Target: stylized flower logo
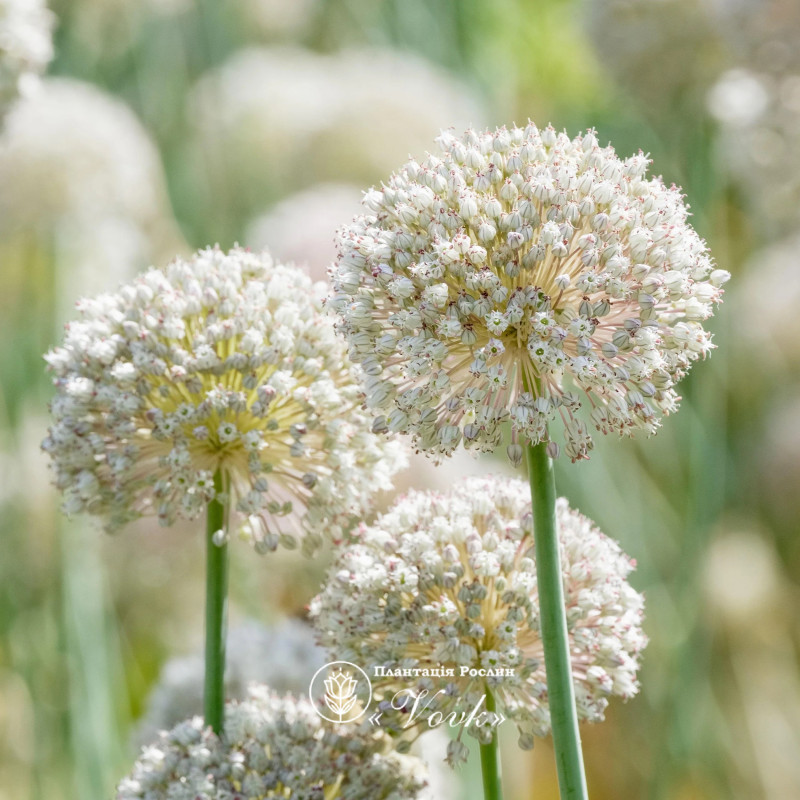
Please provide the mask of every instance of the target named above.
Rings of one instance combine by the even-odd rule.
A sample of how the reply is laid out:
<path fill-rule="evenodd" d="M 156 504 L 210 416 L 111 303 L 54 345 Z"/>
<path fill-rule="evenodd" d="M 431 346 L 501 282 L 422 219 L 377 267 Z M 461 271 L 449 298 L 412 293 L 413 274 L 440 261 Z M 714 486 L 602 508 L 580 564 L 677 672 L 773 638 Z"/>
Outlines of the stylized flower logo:
<path fill-rule="evenodd" d="M 372 700 L 372 690 L 369 676 L 357 665 L 344 661 L 335 661 L 325 665 L 318 670 L 313 677 L 309 689 L 309 696 L 314 705 L 315 710 L 320 717 L 334 723 L 347 723 L 356 721 L 364 715 Z"/>
<path fill-rule="evenodd" d="M 339 717 L 341 723 L 344 717 L 353 707 L 357 699 L 355 693 L 358 682 L 349 673 L 339 669 L 323 681 L 326 691 L 324 698 L 326 704 L 331 711 Z"/>

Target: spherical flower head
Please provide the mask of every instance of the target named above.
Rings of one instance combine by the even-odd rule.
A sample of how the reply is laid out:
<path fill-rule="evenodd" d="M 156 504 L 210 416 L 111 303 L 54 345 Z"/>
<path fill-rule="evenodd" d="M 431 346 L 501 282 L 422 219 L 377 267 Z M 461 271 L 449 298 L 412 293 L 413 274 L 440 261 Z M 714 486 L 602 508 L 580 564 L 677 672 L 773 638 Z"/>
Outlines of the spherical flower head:
<path fill-rule="evenodd" d="M 418 759 L 387 752 L 388 736 L 362 727 L 325 725 L 309 701 L 275 695 L 264 687 L 254 687 L 248 700 L 227 705 L 224 736 L 220 739 L 197 716 L 162 734 L 156 743 L 144 748 L 129 777 L 122 780 L 117 789 L 117 800 L 194 800 L 198 798 L 246 798 L 253 800 L 290 797 L 294 800 L 410 800 L 419 797 L 424 785 L 424 766 Z"/>
<path fill-rule="evenodd" d="M 559 419 L 563 425 L 567 455 L 573 460 L 587 458 L 593 443 L 588 427 L 607 433 L 655 432 L 660 417 L 678 406 L 674 383 L 713 346 L 702 324 L 710 315 L 729 273 L 715 269 L 705 244 L 687 223 L 688 210 L 678 189 L 645 177 L 648 160 L 642 153 L 623 160 L 609 147 L 601 148 L 592 132 L 572 139 L 550 128 L 541 131 L 532 124 L 522 128 L 439 136 L 440 154 L 409 163 L 380 189 L 368 191 L 363 201 L 369 212 L 338 233 L 339 259 L 332 271 L 335 292 L 330 305 L 339 314 L 352 359 L 364 367 L 368 405 L 377 413 L 376 428 L 411 434 L 418 448 L 435 455 L 450 454 L 462 442 L 470 450 L 494 450 L 501 441 L 501 424 L 510 419 L 513 439 L 509 454 L 513 462 L 522 457 L 518 439 L 535 444 L 548 440 L 548 425 Z M 579 411 L 588 405 L 587 421 Z"/>
<path fill-rule="evenodd" d="M 0 0 L 0 119 L 15 99 L 29 88 L 43 72 L 53 56 L 52 31 L 55 19 L 42 0 Z"/>
<path fill-rule="evenodd" d="M 51 406 L 54 422 L 42 446 L 50 454 L 66 511 L 105 515 L 112 530 L 141 515 L 156 514 L 164 526 L 180 517 L 195 519 L 215 495 L 237 514 L 243 532 L 262 551 L 294 546 L 299 535 L 307 552 L 315 548 L 324 529 L 337 538 L 365 511 L 375 490 L 389 487 L 389 478 L 403 462 L 402 452 L 370 432 L 353 372 L 331 322 L 322 312 L 322 289 L 298 269 L 275 263 L 267 253 L 206 249 L 188 260 L 176 259 L 164 270 L 150 269 L 118 292 L 79 302 L 80 320 L 67 325 L 64 344 L 46 355 L 57 391 Z"/>
<path fill-rule="evenodd" d="M 351 661 L 379 677 L 373 680 L 373 692 L 386 709 L 399 709 L 407 698 L 406 715 L 400 715 L 402 729 L 416 697 L 419 725 L 433 719 L 434 712 L 466 720 L 488 690 L 494 694 L 499 712 L 517 724 L 522 748 L 533 747 L 533 737 L 547 735 L 550 723 L 540 621 L 529 488 L 523 481 L 494 478 L 468 478 L 447 493 L 411 492 L 368 527 L 361 528 L 357 545 L 339 549 L 324 589 L 311 603 L 311 614 L 321 642 L 337 658 Z M 642 631 L 643 599 L 626 580 L 634 565 L 613 541 L 560 499 L 557 512 L 568 630 L 579 719 L 601 721 L 611 696 L 630 698 L 639 690 L 636 678 L 640 653 L 648 641 Z M 492 729 L 466 725 L 467 732 L 483 740 L 492 736 Z M 450 759 L 459 760 L 460 746 L 452 744 Z"/>

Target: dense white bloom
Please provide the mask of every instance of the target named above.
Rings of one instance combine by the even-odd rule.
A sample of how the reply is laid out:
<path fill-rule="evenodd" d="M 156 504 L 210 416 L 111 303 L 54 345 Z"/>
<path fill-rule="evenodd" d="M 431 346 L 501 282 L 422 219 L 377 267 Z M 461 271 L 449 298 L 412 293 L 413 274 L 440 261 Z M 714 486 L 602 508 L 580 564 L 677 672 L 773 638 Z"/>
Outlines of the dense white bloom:
<path fill-rule="evenodd" d="M 227 699 L 242 700 L 246 698 L 248 686 L 252 683 L 262 684 L 277 692 L 305 695 L 315 672 L 326 662 L 324 651 L 315 644 L 313 631 L 309 625 L 298 619 L 286 619 L 272 626 L 267 626 L 254 620 L 249 620 L 232 628 L 227 638 L 225 674 L 225 695 Z M 144 717 L 138 727 L 136 737 L 143 744 L 155 739 L 159 731 L 170 729 L 180 721 L 202 713 L 204 684 L 204 653 L 200 651 L 189 655 L 172 659 L 164 665 L 157 684 L 150 693 Z"/>
<path fill-rule="evenodd" d="M 5 270 L 30 270 L 32 241 L 38 243 L 44 260 L 56 256 L 64 274 L 69 275 L 69 286 L 90 293 L 108 288 L 157 260 L 168 258 L 184 246 L 172 216 L 163 170 L 156 146 L 128 106 L 93 86 L 70 79 L 45 79 L 37 92 L 16 104 L 6 121 L 4 136 L 0 142 L 0 254 Z"/>
<path fill-rule="evenodd" d="M 468 449 L 492 450 L 500 443 L 502 422 L 512 421 L 512 461 L 521 458 L 517 438 L 533 443 L 548 440 L 548 422 L 562 420 L 570 459 L 586 458 L 593 444 L 587 423 L 577 414 L 584 394 L 591 409 L 591 426 L 604 433 L 655 432 L 662 416 L 678 407 L 674 383 L 713 346 L 702 324 L 720 298 L 729 273 L 715 269 L 704 242 L 687 223 L 688 210 L 678 189 L 645 175 L 649 161 L 642 153 L 623 160 L 609 147 L 601 148 L 592 132 L 575 138 L 530 124 L 526 127 L 439 136 L 441 154 L 408 163 L 381 188 L 369 191 L 363 200 L 368 213 L 339 232 L 339 262 L 332 272 L 335 293 L 330 306 L 340 315 L 352 358 L 364 367 L 368 405 L 377 413 L 376 428 L 412 434 L 421 450 L 449 455 L 462 440 Z"/>
<path fill-rule="evenodd" d="M 255 219 L 249 226 L 245 238 L 246 243 L 253 248 L 269 247 L 275 257 L 304 266 L 314 279 L 327 280 L 327 269 L 336 256 L 334 231 L 344 221 L 352 219 L 359 213 L 362 194 L 354 185 L 332 184 L 318 184 L 285 198 L 264 214 Z"/>
<path fill-rule="evenodd" d="M 42 74 L 53 56 L 52 31 L 54 24 L 54 17 L 43 0 L 0 0 L 0 118 L 19 95 L 24 94 L 29 85 Z"/>
<path fill-rule="evenodd" d="M 308 701 L 273 694 L 265 688 L 252 688 L 249 700 L 227 705 L 224 737 L 220 740 L 196 717 L 180 724 L 143 750 L 130 776 L 122 780 L 117 789 L 117 800 L 198 800 L 290 798 L 294 800 L 408 800 L 419 797 L 424 783 L 424 766 L 418 759 L 388 752 L 388 738 L 377 731 L 347 725 L 334 727 L 323 723 Z"/>
<path fill-rule="evenodd" d="M 176 259 L 165 270 L 151 269 L 115 293 L 79 302 L 80 320 L 67 325 L 64 344 L 46 355 L 58 391 L 51 408 L 55 421 L 43 446 L 51 455 L 67 512 L 86 511 L 107 516 L 112 530 L 141 515 L 155 513 L 166 526 L 178 517 L 195 518 L 215 494 L 214 473 L 219 470 L 229 503 L 243 522 L 242 529 L 260 550 L 275 549 L 279 542 L 291 547 L 302 533 L 306 550 L 314 550 L 324 532 L 335 538 L 363 514 L 374 491 L 389 487 L 389 478 L 404 460 L 398 444 L 387 444 L 369 431 L 352 370 L 330 321 L 321 311 L 323 286 L 314 283 L 300 270 L 274 263 L 268 254 L 207 249 L 188 260 Z"/>
<path fill-rule="evenodd" d="M 373 678 L 373 690 L 384 708 L 400 705 L 397 692 L 428 690 L 423 702 L 433 701 L 420 718 L 425 721 L 432 711 L 469 714 L 488 687 L 496 698 L 498 710 L 518 725 L 521 747 L 533 746 L 533 737 L 546 735 L 550 726 L 539 616 L 529 489 L 523 481 L 495 478 L 473 478 L 460 482 L 448 493 L 411 492 L 369 526 L 360 527 L 357 544 L 340 548 L 323 591 L 311 602 L 311 614 L 322 644 L 337 658 L 351 661 L 370 671 L 453 668 L 455 675 L 390 676 Z M 602 719 L 610 696 L 631 697 L 637 692 L 638 655 L 647 642 L 642 630 L 643 598 L 625 580 L 633 565 L 615 543 L 560 499 L 557 508 L 567 619 L 579 718 L 593 721 Z M 468 726 L 468 732 L 483 739 L 492 732 Z M 460 745 L 451 745 L 450 760 L 459 761 Z M 490 674 L 469 674 L 482 668 Z M 511 675 L 491 675 L 499 669 Z"/>
<path fill-rule="evenodd" d="M 215 193 L 224 191 L 245 214 L 260 213 L 270 201 L 322 181 L 373 182 L 412 152 L 422 152 L 439 128 L 454 123 L 467 126 L 481 120 L 480 108 L 469 89 L 445 71 L 412 54 L 382 49 L 350 49 L 332 54 L 320 54 L 299 47 L 254 47 L 239 52 L 200 80 L 190 97 L 191 121 L 196 131 L 190 146 L 196 154 L 198 174 L 206 175 Z"/>

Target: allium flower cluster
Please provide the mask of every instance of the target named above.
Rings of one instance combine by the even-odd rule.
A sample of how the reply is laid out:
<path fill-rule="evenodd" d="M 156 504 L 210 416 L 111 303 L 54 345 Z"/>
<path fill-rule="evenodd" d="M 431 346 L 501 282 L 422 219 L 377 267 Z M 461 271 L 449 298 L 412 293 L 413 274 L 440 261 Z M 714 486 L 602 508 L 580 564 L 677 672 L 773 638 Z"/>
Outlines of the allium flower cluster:
<path fill-rule="evenodd" d="M 446 494 L 411 492 L 368 527 L 360 528 L 357 545 L 340 549 L 324 589 L 311 603 L 311 612 L 321 643 L 337 658 L 352 661 L 371 671 L 382 666 L 386 677 L 373 679 L 373 690 L 385 707 L 402 705 L 397 694 L 411 689 L 418 698 L 423 722 L 434 711 L 469 715 L 487 689 L 495 695 L 498 711 L 516 723 L 522 748 L 533 747 L 533 737 L 547 735 L 550 725 L 534 556 L 534 535 L 528 486 L 521 481 L 495 478 L 469 478 Z M 636 679 L 639 656 L 647 641 L 642 629 L 643 599 L 626 581 L 633 564 L 613 541 L 560 499 L 557 508 L 568 630 L 579 719 L 600 721 L 612 695 L 628 699 L 639 691 Z M 450 761 L 460 761 L 464 747 L 459 738 L 449 749 Z M 472 726 L 467 731 L 483 739 L 492 735 L 490 729 Z"/>
<path fill-rule="evenodd" d="M 25 84 L 37 79 L 43 72 L 53 56 L 52 32 L 54 18 L 43 0 L 0 0 L 0 119 L 11 103 L 26 89 Z"/>
<path fill-rule="evenodd" d="M 198 716 L 162 734 L 156 743 L 144 749 L 132 772 L 117 788 L 117 800 L 213 800 L 244 797 L 253 800 L 290 797 L 294 800 L 408 800 L 418 797 L 424 785 L 424 766 L 418 759 L 386 752 L 387 737 L 372 729 L 366 732 L 353 726 L 325 726 L 308 701 L 274 695 L 265 688 L 253 688 L 249 700 L 227 705 L 224 738 L 219 740 Z"/>
<path fill-rule="evenodd" d="M 227 638 L 225 675 L 225 695 L 227 699 L 243 700 L 247 695 L 247 687 L 253 683 L 265 685 L 277 692 L 305 695 L 315 672 L 325 663 L 325 652 L 315 643 L 313 630 L 307 623 L 296 619 L 287 619 L 269 627 L 253 619 L 231 628 Z M 137 729 L 137 740 L 142 743 L 149 742 L 162 730 L 169 729 L 182 720 L 202 713 L 205 666 L 203 652 L 198 652 L 172 659 L 165 664 L 158 681 L 148 698 L 146 714 Z"/>
<path fill-rule="evenodd" d="M 710 315 L 729 273 L 715 269 L 703 241 L 687 223 L 688 210 L 678 189 L 646 177 L 648 160 L 642 153 L 623 160 L 590 133 L 574 138 L 532 125 L 483 133 L 470 130 L 459 138 L 446 131 L 438 140 L 442 153 L 409 163 L 381 189 L 367 192 L 364 203 L 370 213 L 339 232 L 339 260 L 332 272 L 335 290 L 332 302 L 350 346 L 350 357 L 364 367 L 368 405 L 379 414 L 375 428 L 410 433 L 421 450 L 448 455 L 462 442 L 470 450 L 493 450 L 500 444 L 502 422 L 512 421 L 512 461 L 522 458 L 518 438 L 534 444 L 548 440 L 548 423 L 562 421 L 570 459 L 586 458 L 593 444 L 588 424 L 576 412 L 588 402 L 591 426 L 604 433 L 655 432 L 662 416 L 678 407 L 674 383 L 713 346 L 702 324 Z"/>
<path fill-rule="evenodd" d="M 336 538 L 361 515 L 375 490 L 389 487 L 389 477 L 404 461 L 399 447 L 370 433 L 353 374 L 330 320 L 322 313 L 322 284 L 314 284 L 302 271 L 275 263 L 268 254 L 208 249 L 187 260 L 177 259 L 164 270 L 151 269 L 117 292 L 79 302 L 80 320 L 67 325 L 64 344 L 47 355 L 57 391 L 51 410 L 55 420 L 42 446 L 50 453 L 66 511 L 107 515 L 112 530 L 141 515 L 154 513 L 165 526 L 179 517 L 196 518 L 219 490 L 243 522 L 242 529 L 260 551 L 293 545 L 304 532 L 304 549 L 313 551 L 324 529 Z M 214 487 L 217 470 L 223 485 Z"/>

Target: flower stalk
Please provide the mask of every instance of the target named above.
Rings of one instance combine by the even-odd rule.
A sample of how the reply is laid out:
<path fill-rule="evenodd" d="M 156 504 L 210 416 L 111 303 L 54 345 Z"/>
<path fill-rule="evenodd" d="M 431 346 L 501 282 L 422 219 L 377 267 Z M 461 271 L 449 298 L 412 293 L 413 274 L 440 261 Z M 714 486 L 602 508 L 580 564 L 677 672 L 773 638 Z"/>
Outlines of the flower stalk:
<path fill-rule="evenodd" d="M 215 497 L 207 503 L 207 535 L 206 602 L 204 712 L 205 723 L 218 735 L 222 734 L 224 726 L 224 705 L 225 701 L 224 682 L 227 623 L 228 555 L 226 507 L 225 502 L 218 499 L 224 490 L 221 470 L 217 470 L 214 476 Z"/>
<path fill-rule="evenodd" d="M 502 800 L 501 769 L 500 762 L 498 730 L 495 728 L 491 742 L 480 745 L 480 756 L 484 795 L 484 800 Z M 495 713 L 496 707 L 494 696 L 487 686 L 486 695 L 486 712 Z"/>
<path fill-rule="evenodd" d="M 540 615 L 541 634 L 544 652 L 550 714 L 561 800 L 587 800 L 588 795 L 585 776 L 570 660 L 570 655 L 556 517 L 556 496 L 553 463 L 547 452 L 547 445 L 543 442 L 534 446 L 526 445 L 526 451 L 534 525 L 536 568 Z"/>

